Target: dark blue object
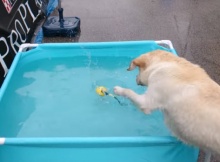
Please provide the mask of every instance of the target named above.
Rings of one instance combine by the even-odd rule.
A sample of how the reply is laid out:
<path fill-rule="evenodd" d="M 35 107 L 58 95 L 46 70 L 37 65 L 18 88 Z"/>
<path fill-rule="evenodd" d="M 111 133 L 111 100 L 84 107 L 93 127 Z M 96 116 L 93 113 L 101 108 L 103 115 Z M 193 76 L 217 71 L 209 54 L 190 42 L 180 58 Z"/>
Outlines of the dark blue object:
<path fill-rule="evenodd" d="M 77 17 L 66 17 L 63 19 L 58 18 L 60 17 L 55 16 L 51 16 L 50 18 L 49 16 L 43 27 L 44 36 L 49 37 L 57 36 L 70 37 L 74 37 L 80 34 L 80 19 Z"/>
<path fill-rule="evenodd" d="M 58 0 L 49 0 L 46 12 L 46 15 L 49 16 L 55 9 L 58 5 Z M 35 38 L 34 43 L 38 43 L 36 44 L 42 43 L 44 35 L 43 33 L 43 29 L 42 28 L 44 27 L 41 27 L 38 32 Z"/>
<path fill-rule="evenodd" d="M 59 36 L 64 37 L 75 37 L 79 35 L 81 31 L 80 26 L 80 19 L 77 17 L 63 17 L 63 8 L 61 8 L 61 4 L 59 0 L 59 6 L 58 10 L 59 14 L 59 18 L 58 16 L 52 16 L 48 17 L 46 21 L 43 26 L 43 30 L 44 36 L 49 37 Z"/>

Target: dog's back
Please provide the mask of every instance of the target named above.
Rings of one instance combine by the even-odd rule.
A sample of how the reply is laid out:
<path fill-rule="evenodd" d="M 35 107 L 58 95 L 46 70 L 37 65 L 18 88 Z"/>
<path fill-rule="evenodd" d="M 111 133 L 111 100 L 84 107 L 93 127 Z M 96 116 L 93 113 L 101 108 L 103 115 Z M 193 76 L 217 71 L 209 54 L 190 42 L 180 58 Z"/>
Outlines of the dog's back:
<path fill-rule="evenodd" d="M 158 64 L 166 63 L 170 63 L 174 66 L 167 69 L 161 69 L 164 71 L 168 71 L 167 75 L 163 75 L 163 77 L 168 77 L 162 79 L 170 82 L 169 86 L 173 87 L 167 87 L 166 95 L 164 94 L 167 101 L 164 102 L 164 108 L 166 122 L 175 135 L 185 142 L 198 146 L 202 148 L 210 150 L 220 155 L 220 91 L 220 86 L 210 78 L 206 72 L 201 68 L 197 65 L 195 65 L 186 60 L 182 58 L 177 57 L 167 52 L 156 51 L 151 54 L 152 59 L 159 60 Z"/>

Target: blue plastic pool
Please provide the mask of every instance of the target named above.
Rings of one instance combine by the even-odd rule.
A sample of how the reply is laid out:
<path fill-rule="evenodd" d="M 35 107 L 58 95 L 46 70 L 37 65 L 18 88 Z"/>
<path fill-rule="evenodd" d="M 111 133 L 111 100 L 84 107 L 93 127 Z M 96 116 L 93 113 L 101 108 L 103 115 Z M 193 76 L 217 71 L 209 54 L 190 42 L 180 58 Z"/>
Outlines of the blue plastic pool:
<path fill-rule="evenodd" d="M 171 51 L 175 54 L 175 50 L 166 48 L 159 45 L 154 41 L 135 41 L 131 42 L 119 42 L 63 44 L 40 44 L 35 48 L 28 51 L 18 53 L 2 87 L 0 93 L 0 162 L 44 162 L 51 161 L 56 162 L 60 161 L 67 162 L 71 161 L 82 162 L 88 161 L 95 162 L 184 162 L 197 162 L 198 150 L 199 149 L 187 146 L 173 138 L 164 124 L 162 112 L 157 111 L 150 115 L 145 115 L 136 108 L 126 99 L 119 97 L 119 100 L 123 103 L 123 107 L 113 98 L 107 96 L 101 97 L 95 93 L 96 86 L 103 86 L 107 87 L 110 93 L 115 85 L 131 88 L 137 92 L 142 93 L 147 89 L 136 85 L 135 78 L 137 71 L 127 72 L 126 70 L 131 60 L 141 54 L 154 50 L 159 49 Z"/>

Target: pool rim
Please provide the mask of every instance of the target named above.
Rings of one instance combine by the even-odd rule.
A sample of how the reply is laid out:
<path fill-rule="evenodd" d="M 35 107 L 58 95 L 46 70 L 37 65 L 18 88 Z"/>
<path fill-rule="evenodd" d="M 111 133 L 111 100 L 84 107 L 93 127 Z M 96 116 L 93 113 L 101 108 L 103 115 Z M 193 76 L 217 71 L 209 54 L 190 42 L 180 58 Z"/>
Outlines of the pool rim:
<path fill-rule="evenodd" d="M 59 145 L 63 144 L 74 145 L 83 145 L 81 144 L 88 145 L 103 145 L 101 144 L 110 145 L 115 145 L 122 146 L 127 145 L 136 146 L 155 145 L 153 146 L 160 145 L 173 145 L 181 143 L 181 142 L 174 137 L 170 136 L 148 136 L 146 137 L 17 137 L 3 138 L 5 137 L 0 138 L 0 145 Z"/>

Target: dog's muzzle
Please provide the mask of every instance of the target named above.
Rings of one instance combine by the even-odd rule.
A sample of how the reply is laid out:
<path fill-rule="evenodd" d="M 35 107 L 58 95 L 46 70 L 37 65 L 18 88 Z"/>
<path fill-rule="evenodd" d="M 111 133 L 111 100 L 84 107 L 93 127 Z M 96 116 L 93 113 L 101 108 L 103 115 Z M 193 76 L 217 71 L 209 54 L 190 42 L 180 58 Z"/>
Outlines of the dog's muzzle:
<path fill-rule="evenodd" d="M 143 86 L 143 84 L 140 80 L 137 74 L 136 79 L 137 86 L 138 85 Z"/>

